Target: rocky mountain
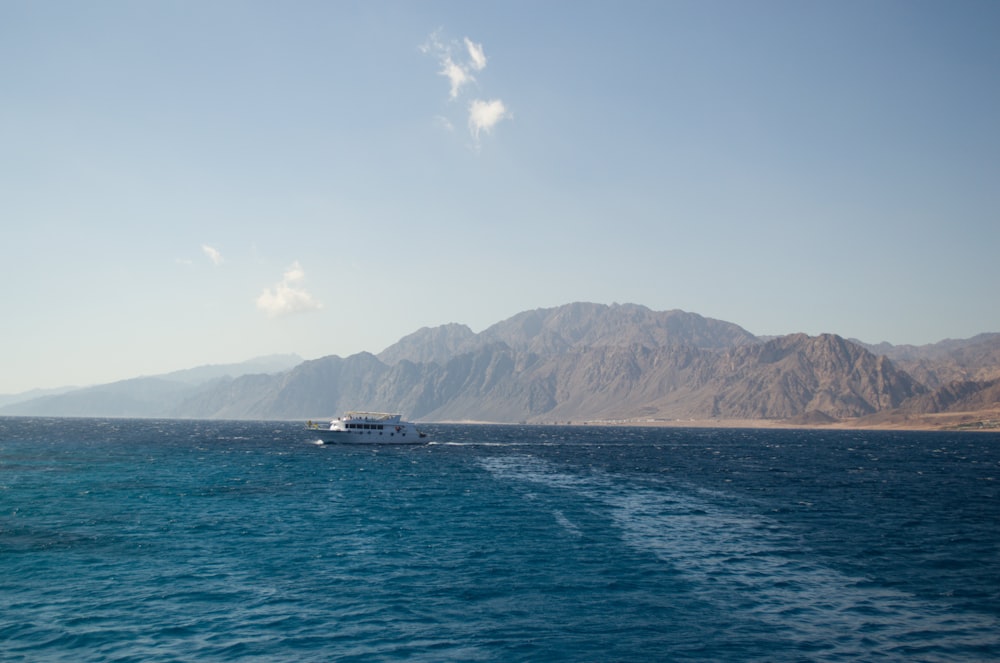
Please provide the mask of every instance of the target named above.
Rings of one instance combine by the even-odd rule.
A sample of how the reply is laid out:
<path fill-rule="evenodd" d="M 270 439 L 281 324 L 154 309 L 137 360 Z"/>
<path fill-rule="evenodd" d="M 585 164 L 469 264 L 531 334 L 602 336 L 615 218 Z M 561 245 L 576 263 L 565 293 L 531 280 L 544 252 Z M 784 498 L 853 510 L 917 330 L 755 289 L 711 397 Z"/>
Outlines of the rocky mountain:
<path fill-rule="evenodd" d="M 406 360 L 416 363 L 445 363 L 453 357 L 490 345 L 503 344 L 518 352 L 546 356 L 594 346 L 626 346 L 638 345 L 657 348 L 681 344 L 707 349 L 721 349 L 759 342 L 754 336 L 737 325 L 677 310 L 658 312 L 641 305 L 629 304 L 604 305 L 589 303 L 574 303 L 554 308 L 526 311 L 491 326 L 479 334 L 473 333 L 467 326 L 453 323 L 433 328 L 423 328 L 405 337 L 379 354 L 378 359 L 390 365 Z"/>
<path fill-rule="evenodd" d="M 569 352 L 541 361 L 508 351 L 502 363 L 494 352 L 490 380 L 478 380 L 474 397 L 481 402 L 504 400 L 508 408 L 513 406 L 508 393 L 520 395 L 520 415 L 515 420 L 540 421 L 594 419 L 782 419 L 814 411 L 836 418 L 860 416 L 898 405 L 924 389 L 890 363 L 836 336 L 811 337 L 799 335 L 778 338 L 764 344 L 743 345 L 721 352 L 681 345 L 661 349 L 637 344 L 623 347 L 601 346 Z M 449 402 L 430 413 L 439 418 L 454 418 L 461 409 Z M 493 392 L 484 392 L 479 384 L 492 384 Z"/>
<path fill-rule="evenodd" d="M 982 382 L 1000 378 L 1000 333 L 988 333 L 964 340 L 949 339 L 933 344 L 920 346 L 906 345 L 895 346 L 887 343 L 864 346 L 873 352 L 887 356 L 895 364 L 931 389 L 935 389 L 953 382 L 977 381 Z"/>
<path fill-rule="evenodd" d="M 425 327 L 404 337 L 378 354 L 378 359 L 389 366 L 406 360 L 416 363 L 443 363 L 453 356 L 473 349 L 478 345 L 477 336 L 470 328 L 463 324 L 451 323 L 432 328 Z"/>
<path fill-rule="evenodd" d="M 721 382 L 712 390 L 718 395 L 715 411 L 728 418 L 788 418 L 815 412 L 834 418 L 851 418 L 897 407 L 910 398 L 925 392 L 926 388 L 897 368 L 884 356 L 878 356 L 836 335 L 826 334 L 816 337 L 797 334 L 777 338 L 765 344 L 741 349 L 728 354 L 731 362 L 729 370 L 715 371 Z"/>
<path fill-rule="evenodd" d="M 904 403 L 901 407 L 866 417 L 859 423 L 866 425 L 911 425 L 915 424 L 977 428 L 1000 426 L 1000 333 L 990 333 L 963 340 L 948 339 L 938 343 L 921 346 L 906 345 L 896 346 L 886 343 L 866 347 L 884 354 L 898 367 L 927 387 L 927 392 Z"/>
<path fill-rule="evenodd" d="M 622 419 L 783 419 L 806 416 L 833 419 L 862 416 L 897 406 L 928 390 L 885 359 L 835 335 L 812 337 L 801 334 L 779 337 L 763 343 L 736 325 L 679 311 L 657 312 L 635 305 L 613 306 L 576 304 L 522 313 L 476 334 L 461 326 L 425 329 L 405 338 L 376 357 L 365 353 L 346 358 L 328 357 L 303 364 L 280 376 L 251 376 L 233 380 L 179 407 L 175 413 L 186 416 L 316 418 L 358 408 L 399 410 L 423 420 L 526 422 Z"/>
<path fill-rule="evenodd" d="M 16 406 L 32 406 L 30 413 L 93 416 L 169 416 L 202 418 L 319 419 L 354 409 L 398 411 L 423 421 L 551 422 L 619 420 L 642 421 L 778 421 L 800 425 L 829 424 L 845 420 L 888 421 L 963 408 L 1000 409 L 1000 380 L 973 379 L 937 384 L 947 376 L 988 376 L 1000 363 L 1000 333 L 925 347 L 865 346 L 828 333 L 813 337 L 801 334 L 759 339 L 737 325 L 682 311 L 654 311 L 642 306 L 578 303 L 523 312 L 477 333 L 460 323 L 420 329 L 375 355 L 366 352 L 348 357 L 331 356 L 299 363 L 285 371 L 264 371 L 185 382 L 179 374 L 127 381 L 58 396 L 66 401 L 38 400 Z M 913 366 L 923 381 L 900 367 Z"/>
<path fill-rule="evenodd" d="M 906 402 L 899 408 L 899 412 L 924 414 L 928 413 L 971 412 L 1000 407 L 1000 379 L 986 381 L 955 381 Z"/>
<path fill-rule="evenodd" d="M 546 355 L 557 354 L 571 349 L 599 346 L 640 346 L 657 348 L 678 345 L 688 345 L 703 349 L 718 350 L 759 342 L 754 336 L 737 325 L 678 310 L 658 312 L 641 305 L 629 304 L 616 304 L 609 306 L 590 303 L 574 303 L 558 307 L 523 312 L 488 328 L 480 336 L 486 342 L 503 342 L 516 351 Z"/>

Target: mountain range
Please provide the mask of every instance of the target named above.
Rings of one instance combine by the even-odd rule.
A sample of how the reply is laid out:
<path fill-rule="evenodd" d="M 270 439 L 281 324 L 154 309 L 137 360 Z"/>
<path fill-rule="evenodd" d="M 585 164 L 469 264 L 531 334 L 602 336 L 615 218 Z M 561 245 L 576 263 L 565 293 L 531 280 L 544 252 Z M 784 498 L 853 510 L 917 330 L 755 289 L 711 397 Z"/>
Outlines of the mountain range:
<path fill-rule="evenodd" d="M 869 345 L 830 334 L 759 338 L 735 324 L 678 310 L 655 311 L 640 305 L 575 303 L 557 307 L 522 312 L 479 333 L 455 323 L 414 331 L 377 355 L 365 352 L 345 358 L 333 355 L 304 362 L 292 355 L 227 367 L 210 367 L 74 390 L 6 405 L 0 413 L 28 415 L 285 419 L 329 417 L 351 409 L 398 411 L 421 421 L 548 422 L 681 422 L 809 425 L 992 426 L 1000 419 L 1000 334 L 985 334 L 964 341 L 949 340 L 926 346 Z"/>
<path fill-rule="evenodd" d="M 202 391 L 211 389 L 220 381 L 226 381 L 249 374 L 278 373 L 290 369 L 302 362 L 302 358 L 294 354 L 265 356 L 238 363 L 201 366 L 156 376 L 144 376 L 90 387 L 37 390 L 23 394 L 0 396 L 0 414 L 12 415 L 103 417 L 164 417 L 175 416 L 176 408 Z"/>

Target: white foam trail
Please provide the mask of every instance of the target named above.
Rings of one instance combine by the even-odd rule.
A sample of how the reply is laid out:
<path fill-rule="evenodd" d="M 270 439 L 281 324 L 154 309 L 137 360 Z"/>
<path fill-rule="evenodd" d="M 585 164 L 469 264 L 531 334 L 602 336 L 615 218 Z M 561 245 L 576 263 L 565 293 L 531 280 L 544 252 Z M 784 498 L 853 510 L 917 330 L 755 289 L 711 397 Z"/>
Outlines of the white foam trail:
<path fill-rule="evenodd" d="M 913 651 L 920 660 L 935 660 L 932 647 L 1000 647 L 998 620 L 988 615 L 955 612 L 951 606 L 933 603 L 899 591 L 884 588 L 815 563 L 808 547 L 794 531 L 762 515 L 742 512 L 699 497 L 695 488 L 688 492 L 666 485 L 661 489 L 632 487 L 609 475 L 580 476 L 564 472 L 552 464 L 528 455 L 486 459 L 482 464 L 496 477 L 568 490 L 608 506 L 627 546 L 651 553 L 698 584 L 699 597 L 745 618 L 755 619 L 776 628 L 776 636 L 823 645 L 810 655 L 813 659 L 838 658 L 865 651 L 897 656 Z"/>
<path fill-rule="evenodd" d="M 569 520 L 561 510 L 555 510 L 553 514 L 558 524 L 570 534 L 576 537 L 582 536 L 582 533 L 580 529 L 576 524 Z"/>

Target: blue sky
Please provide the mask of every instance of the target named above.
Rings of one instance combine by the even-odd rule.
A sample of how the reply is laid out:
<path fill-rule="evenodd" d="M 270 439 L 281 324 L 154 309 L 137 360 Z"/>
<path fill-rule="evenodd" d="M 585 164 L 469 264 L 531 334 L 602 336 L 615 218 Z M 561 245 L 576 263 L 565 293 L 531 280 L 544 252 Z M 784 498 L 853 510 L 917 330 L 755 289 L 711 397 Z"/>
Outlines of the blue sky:
<path fill-rule="evenodd" d="M 0 302 L 0 394 L 70 384 L 90 384 L 279 352 L 311 357 L 381 350 L 419 327 L 461 322 L 478 331 L 519 311 L 579 301 L 640 303 L 660 311 L 677 308 L 737 323 L 755 334 L 831 332 L 868 341 L 921 344 L 1000 330 L 1000 8 L 996 2 L 355 2 L 60 2 L 10 0 L 0 3 Z"/>

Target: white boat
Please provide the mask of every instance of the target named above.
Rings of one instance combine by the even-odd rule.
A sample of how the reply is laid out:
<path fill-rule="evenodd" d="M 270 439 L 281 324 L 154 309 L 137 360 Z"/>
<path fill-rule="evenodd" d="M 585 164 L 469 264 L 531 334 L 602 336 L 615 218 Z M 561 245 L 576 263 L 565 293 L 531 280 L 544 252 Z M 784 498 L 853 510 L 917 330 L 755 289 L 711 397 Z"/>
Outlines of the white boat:
<path fill-rule="evenodd" d="M 348 412 L 342 416 L 331 420 L 328 426 L 311 421 L 307 422 L 307 429 L 316 432 L 323 443 L 402 444 L 420 443 L 427 435 L 419 432 L 414 424 L 403 420 L 400 414 L 372 412 Z"/>

